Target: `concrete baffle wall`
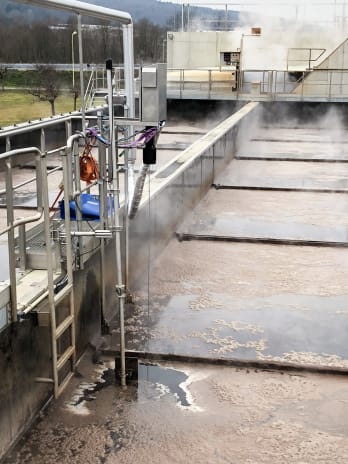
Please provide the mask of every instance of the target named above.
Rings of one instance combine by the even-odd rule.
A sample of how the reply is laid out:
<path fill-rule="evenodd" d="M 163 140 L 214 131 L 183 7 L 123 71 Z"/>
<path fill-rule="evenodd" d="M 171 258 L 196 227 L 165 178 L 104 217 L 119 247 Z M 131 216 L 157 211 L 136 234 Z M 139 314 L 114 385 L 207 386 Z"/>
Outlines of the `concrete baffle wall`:
<path fill-rule="evenodd" d="M 258 117 L 259 103 L 248 103 L 177 156 L 170 163 L 159 170 L 151 180 L 150 187 L 150 198 L 147 193 L 148 188 L 145 184 L 143 199 L 136 217 L 130 221 L 129 256 L 129 263 L 130 289 L 145 278 L 149 255 L 151 261 L 158 257 L 173 235 L 177 227 L 184 218 L 186 214 L 194 208 L 211 186 L 215 178 L 233 158 L 238 148 L 240 138 L 244 138 L 244 129 L 248 130 L 254 119 Z"/>

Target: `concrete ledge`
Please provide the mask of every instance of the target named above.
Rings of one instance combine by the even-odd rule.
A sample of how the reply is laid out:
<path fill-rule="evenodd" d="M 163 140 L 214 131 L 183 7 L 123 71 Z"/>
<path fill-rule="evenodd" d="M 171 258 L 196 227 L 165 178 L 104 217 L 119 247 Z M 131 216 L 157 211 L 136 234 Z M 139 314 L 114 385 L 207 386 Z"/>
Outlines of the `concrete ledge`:
<path fill-rule="evenodd" d="M 236 359 L 212 358 L 162 353 L 152 353 L 140 351 L 135 351 L 127 350 L 126 356 L 154 361 L 167 361 L 200 364 L 215 365 L 241 368 L 246 369 L 255 369 L 279 371 L 290 372 L 301 372 L 330 375 L 339 375 L 348 376 L 348 370 L 343 368 L 312 365 L 302 365 L 298 364 L 282 363 L 275 361 L 265 362 L 267 361 L 247 360 Z M 106 355 L 119 356 L 120 351 L 107 349 L 102 352 Z"/>

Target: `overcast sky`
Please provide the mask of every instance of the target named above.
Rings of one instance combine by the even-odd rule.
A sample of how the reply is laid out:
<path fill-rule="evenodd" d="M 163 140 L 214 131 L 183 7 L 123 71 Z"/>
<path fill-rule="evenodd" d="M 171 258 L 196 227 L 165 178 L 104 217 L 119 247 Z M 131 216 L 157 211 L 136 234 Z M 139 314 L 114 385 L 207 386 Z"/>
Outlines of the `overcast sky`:
<path fill-rule="evenodd" d="M 188 1 L 180 0 L 160 0 L 166 2 L 195 5 L 200 6 L 217 7 L 225 9 L 226 3 L 229 9 L 244 11 L 251 11 L 271 16 L 277 16 L 289 19 L 295 19 L 306 22 L 342 22 L 343 17 L 347 22 L 348 14 L 348 1 L 342 0 L 282 0 L 278 1 L 274 0 L 238 0 L 227 2 L 220 0 L 192 0 Z"/>

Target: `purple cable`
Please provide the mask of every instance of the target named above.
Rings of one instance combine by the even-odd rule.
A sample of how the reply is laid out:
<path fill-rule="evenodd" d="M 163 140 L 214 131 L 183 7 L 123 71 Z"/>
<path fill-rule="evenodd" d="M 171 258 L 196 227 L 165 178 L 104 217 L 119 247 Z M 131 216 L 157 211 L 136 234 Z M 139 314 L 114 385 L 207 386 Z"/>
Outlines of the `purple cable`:
<path fill-rule="evenodd" d="M 111 143 L 103 137 L 97 132 L 96 128 L 92 127 L 91 127 L 87 129 L 87 135 L 91 137 L 93 137 L 100 141 L 106 145 L 108 145 Z"/>
<path fill-rule="evenodd" d="M 137 139 L 132 142 L 128 144 L 118 144 L 119 148 L 134 148 L 138 147 L 141 148 L 153 138 L 154 138 L 157 132 L 157 128 L 156 127 L 152 127 L 140 135 Z"/>

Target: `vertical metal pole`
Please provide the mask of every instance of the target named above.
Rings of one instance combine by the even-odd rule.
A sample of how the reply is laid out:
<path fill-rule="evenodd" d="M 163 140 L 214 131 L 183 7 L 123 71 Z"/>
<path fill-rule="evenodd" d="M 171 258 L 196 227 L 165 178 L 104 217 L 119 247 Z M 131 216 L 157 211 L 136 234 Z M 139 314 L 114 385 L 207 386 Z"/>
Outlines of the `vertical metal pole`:
<path fill-rule="evenodd" d="M 75 64 L 74 41 L 74 37 L 77 33 L 77 31 L 73 31 L 72 33 L 71 42 L 71 46 L 72 64 L 72 80 L 73 92 L 75 88 Z"/>
<path fill-rule="evenodd" d="M 127 100 L 128 112 L 128 117 L 133 119 L 135 115 L 134 94 L 134 56 L 133 33 L 133 24 L 123 25 L 123 41 L 125 82 L 125 92 Z"/>
<path fill-rule="evenodd" d="M 166 59 L 165 46 L 167 42 L 167 41 L 165 38 L 162 42 L 162 62 L 165 63 L 166 63 L 167 60 Z"/>
<path fill-rule="evenodd" d="M 120 334 L 120 351 L 121 371 L 120 375 L 122 387 L 126 387 L 125 352 L 125 340 L 124 317 L 125 289 L 123 284 L 122 273 L 121 246 L 120 228 L 119 209 L 119 191 L 117 167 L 117 159 L 116 146 L 114 138 L 114 120 L 113 113 L 112 90 L 112 61 L 108 60 L 106 64 L 108 88 L 110 129 L 112 161 L 113 165 L 113 192 L 114 210 L 115 228 L 114 232 L 115 248 L 116 285 L 116 292 L 119 299 L 119 312 Z"/>
<path fill-rule="evenodd" d="M 128 26 L 123 26 L 124 39 L 123 43 L 124 49 L 125 81 L 125 91 L 127 97 L 128 117 L 132 119 L 135 117 L 134 80 L 134 55 L 133 32 L 133 24 L 126 25 Z M 129 242 L 128 204 L 130 196 L 132 198 L 134 193 L 133 168 L 136 158 L 136 152 L 134 149 L 124 155 L 125 171 L 125 201 L 124 214 L 125 236 L 125 261 L 126 283 L 128 283 Z M 132 190 L 128 191 L 130 187 Z"/>
<path fill-rule="evenodd" d="M 69 120 L 67 121 L 66 122 L 65 126 L 66 136 L 66 140 L 71 137 L 72 133 L 72 122 L 73 121 Z"/>
<path fill-rule="evenodd" d="M 104 144 L 99 143 L 99 162 L 100 170 L 99 187 L 100 209 L 100 220 L 102 227 L 102 229 L 106 230 L 106 220 L 108 213 L 107 195 L 106 188 L 106 148 Z M 100 275 L 101 283 L 101 299 L 102 313 L 104 316 L 106 312 L 106 308 L 105 271 L 105 240 L 103 237 L 101 240 L 101 250 L 100 259 L 101 277 Z M 102 111 L 97 111 L 98 121 L 98 126 L 101 133 L 102 127 Z"/>
<path fill-rule="evenodd" d="M 72 186 L 70 178 L 71 168 L 71 164 L 72 154 L 70 149 L 66 148 L 62 153 L 63 157 L 63 181 L 65 189 L 64 192 L 64 213 L 65 217 L 64 221 L 66 237 L 66 263 L 68 280 L 68 284 L 73 284 L 73 261 L 72 250 L 71 229 L 70 206 L 69 201 L 72 197 Z M 73 305 L 74 300 L 73 293 L 73 286 L 70 295 L 71 301 Z M 73 337 L 72 344 L 75 345 L 75 334 L 73 330 Z"/>
<path fill-rule="evenodd" d="M 17 321 L 17 301 L 16 278 L 16 271 L 15 246 L 15 241 L 13 225 L 14 220 L 13 203 L 13 195 L 12 172 L 12 163 L 10 157 L 6 161 L 6 188 L 7 210 L 7 225 L 11 228 L 8 232 L 8 243 L 9 265 L 10 286 L 11 304 L 11 321 L 13 322 Z"/>
<path fill-rule="evenodd" d="M 181 29 L 183 33 L 184 31 L 184 3 L 182 3 L 182 14 L 181 25 Z"/>
<path fill-rule="evenodd" d="M 54 383 L 54 392 L 56 398 L 58 395 L 58 382 L 59 384 L 57 365 L 57 354 L 56 331 L 56 318 L 54 297 L 53 276 L 53 266 L 51 248 L 50 222 L 49 217 L 48 181 L 47 180 L 47 169 L 46 154 L 43 154 L 41 159 L 42 171 L 41 180 L 43 192 L 44 216 L 44 225 L 46 248 L 47 278 L 48 292 L 48 296 L 50 319 L 51 340 L 52 360 L 52 375 Z"/>
<path fill-rule="evenodd" d="M 345 31 L 346 15 L 346 4 L 345 0 L 344 0 L 342 8 L 342 30 Z"/>
<path fill-rule="evenodd" d="M 301 99 L 303 99 L 304 93 L 304 86 L 305 78 L 305 74 L 303 71 L 302 75 L 301 84 Z"/>
<path fill-rule="evenodd" d="M 40 140 L 40 149 L 42 153 L 46 150 L 46 141 L 45 132 L 44 128 L 41 129 Z"/>
<path fill-rule="evenodd" d="M 129 267 L 129 219 L 128 215 L 130 204 L 130 196 L 129 192 L 131 192 L 131 202 L 134 195 L 134 182 L 133 169 L 134 163 L 129 163 L 127 149 L 124 152 L 124 214 L 123 219 L 125 235 L 125 288 L 127 292 L 129 279 L 128 277 Z"/>
<path fill-rule="evenodd" d="M 329 85 L 328 98 L 330 102 L 332 95 L 332 75 L 333 75 L 332 71 L 329 71 Z"/>
<path fill-rule="evenodd" d="M 11 141 L 9 136 L 7 136 L 6 139 L 6 151 L 10 151 L 11 149 Z"/>
<path fill-rule="evenodd" d="M 113 166 L 114 165 L 110 165 L 110 161 L 113 162 L 114 155 L 116 155 L 114 136 L 114 118 L 113 99 L 112 76 L 112 60 L 107 60 L 106 63 L 107 85 L 108 95 L 108 101 L 109 123 L 109 138 L 111 155 L 111 159 L 109 158 L 109 173 Z M 116 173 L 112 171 L 111 178 L 113 178 Z"/>
<path fill-rule="evenodd" d="M 85 94 L 84 85 L 84 80 L 83 59 L 82 34 L 81 14 L 80 16 L 80 14 L 77 15 L 78 21 L 78 32 L 79 54 L 79 58 L 80 78 L 80 82 L 81 104 L 82 126 L 82 130 L 86 129 L 85 128 L 85 97 L 84 92 Z"/>
<path fill-rule="evenodd" d="M 25 271 L 26 267 L 26 236 L 25 225 L 23 224 L 19 226 L 18 231 L 18 235 L 19 257 L 20 267 L 21 271 Z"/>
<path fill-rule="evenodd" d="M 74 169 L 74 192 L 73 199 L 75 200 L 76 208 L 76 227 L 77 231 L 83 231 L 82 222 L 83 218 L 82 213 L 81 187 L 80 169 L 79 160 L 78 142 L 76 141 L 73 145 Z M 78 265 L 80 271 L 84 269 L 83 259 L 80 258 L 83 252 L 83 236 L 78 236 L 78 242 L 79 246 L 78 249 Z"/>

